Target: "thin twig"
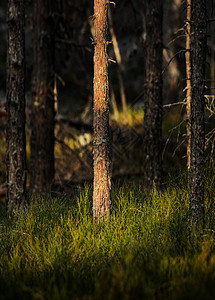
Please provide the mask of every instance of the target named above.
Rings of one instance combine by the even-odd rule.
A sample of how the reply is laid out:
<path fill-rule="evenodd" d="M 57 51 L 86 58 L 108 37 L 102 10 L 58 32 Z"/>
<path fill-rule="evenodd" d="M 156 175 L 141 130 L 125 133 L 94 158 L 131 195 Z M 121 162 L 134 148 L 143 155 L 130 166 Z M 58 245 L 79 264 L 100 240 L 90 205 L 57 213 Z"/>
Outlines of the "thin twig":
<path fill-rule="evenodd" d="M 80 163 L 84 166 L 89 170 L 92 171 L 92 169 L 90 165 L 84 160 L 82 160 L 78 154 L 63 141 L 59 139 L 55 138 L 56 141 L 67 149 L 76 156 Z"/>
<path fill-rule="evenodd" d="M 164 158 L 164 156 L 167 146 L 172 135 L 172 132 L 174 131 L 171 131 L 168 138 L 167 138 L 162 154 L 162 161 Z"/>
<path fill-rule="evenodd" d="M 177 36 L 168 43 L 168 47 L 170 45 L 178 39 L 182 37 L 183 37 L 187 36 L 184 34 L 180 34 L 182 35 Z"/>
<path fill-rule="evenodd" d="M 163 69 L 162 74 L 162 76 L 170 64 L 176 56 L 181 54 L 182 53 L 189 51 L 191 50 L 187 49 L 183 49 L 179 51 L 169 60 L 169 61 L 166 67 Z"/>
<path fill-rule="evenodd" d="M 176 147 L 172 155 L 172 157 L 174 157 L 176 152 L 183 144 L 186 140 L 187 139 L 183 139 L 181 143 Z"/>
<path fill-rule="evenodd" d="M 177 102 L 170 104 L 163 105 L 163 108 L 174 106 L 183 104 L 184 106 L 185 104 L 185 102 L 183 101 L 181 102 Z"/>

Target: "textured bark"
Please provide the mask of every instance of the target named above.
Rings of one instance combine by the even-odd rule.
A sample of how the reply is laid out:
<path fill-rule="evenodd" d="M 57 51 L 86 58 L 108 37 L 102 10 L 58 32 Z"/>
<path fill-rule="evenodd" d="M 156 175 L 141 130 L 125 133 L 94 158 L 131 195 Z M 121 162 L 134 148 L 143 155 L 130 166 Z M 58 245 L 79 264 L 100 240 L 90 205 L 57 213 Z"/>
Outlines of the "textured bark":
<path fill-rule="evenodd" d="M 7 117 L 6 146 L 7 158 L 7 205 L 9 213 L 11 214 L 13 210 L 18 209 L 23 207 L 25 203 L 26 164 L 26 151 L 25 128 L 25 86 L 24 82 L 25 64 L 25 47 L 24 24 L 25 17 L 24 0 L 14 1 L 8 0 L 7 22 L 8 24 L 8 39 L 7 62 L 7 99 L 6 103 Z"/>
<path fill-rule="evenodd" d="M 33 49 L 34 59 L 33 71 L 32 90 L 31 132 L 31 136 L 30 179 L 30 190 L 31 194 L 49 193 L 54 177 L 54 96 L 53 92 L 54 66 L 54 27 L 52 11 L 53 3 L 51 0 L 34 0 L 34 45 Z"/>
<path fill-rule="evenodd" d="M 162 0 L 146 0 L 146 28 L 145 51 L 145 75 L 144 98 L 144 121 L 143 125 L 144 131 L 144 187 L 147 192 L 151 191 L 153 188 L 160 189 L 161 185 L 162 163 L 161 151 L 162 125 L 162 47 Z"/>
<path fill-rule="evenodd" d="M 191 43 L 192 81 L 191 79 L 192 87 L 191 116 L 191 150 L 190 173 L 190 222 L 197 226 L 202 223 L 204 216 L 204 169 L 205 159 L 204 155 L 205 137 L 204 99 L 204 87 L 206 55 L 206 5 L 205 0 L 193 0 L 191 13 L 192 19 L 192 24 L 191 28 L 193 33 L 193 37 Z"/>
<path fill-rule="evenodd" d="M 186 32 L 186 50 L 187 50 L 185 54 L 186 68 L 186 114 L 187 120 L 186 125 L 187 145 L 187 164 L 188 170 L 190 167 L 190 158 L 191 138 L 191 97 L 192 93 L 191 78 L 191 55 L 190 51 L 191 47 L 191 0 L 187 0 L 187 12 L 186 29 L 185 34 Z"/>
<path fill-rule="evenodd" d="M 94 180 L 93 203 L 93 211 L 94 221 L 98 222 L 109 217 L 110 207 L 111 202 L 110 199 L 111 186 L 110 169 L 110 153 L 111 155 L 110 146 L 109 123 L 109 93 L 108 76 L 107 37 L 107 7 L 106 0 L 94 0 L 95 35 L 94 38 L 95 42 L 94 57 L 94 116 L 93 124 L 94 130 L 94 144 L 93 148 L 94 164 Z"/>

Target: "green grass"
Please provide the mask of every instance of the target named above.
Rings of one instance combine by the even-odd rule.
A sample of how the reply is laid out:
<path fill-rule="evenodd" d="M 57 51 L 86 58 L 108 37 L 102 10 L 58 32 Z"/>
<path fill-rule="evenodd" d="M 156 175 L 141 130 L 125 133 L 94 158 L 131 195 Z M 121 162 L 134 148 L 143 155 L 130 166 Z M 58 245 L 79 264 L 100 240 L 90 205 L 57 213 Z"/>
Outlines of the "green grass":
<path fill-rule="evenodd" d="M 206 208 L 205 229 L 195 234 L 188 224 L 188 200 L 187 179 L 186 175 L 182 175 L 177 179 L 170 179 L 170 184 L 162 194 L 156 193 L 146 196 L 142 187 L 134 184 L 129 184 L 122 186 L 115 184 L 112 194 L 112 211 L 110 220 L 106 224 L 95 225 L 92 221 L 92 188 L 88 185 L 80 193 L 80 197 L 76 199 L 60 198 L 34 200 L 24 212 L 17 213 L 12 220 L 8 220 L 3 209 L 0 218 L 0 299 L 133 299 L 215 299 L 215 206 L 214 202 L 215 190 L 214 175 L 209 174 L 206 184 Z M 191 244 L 189 237 L 192 232 L 193 239 Z"/>

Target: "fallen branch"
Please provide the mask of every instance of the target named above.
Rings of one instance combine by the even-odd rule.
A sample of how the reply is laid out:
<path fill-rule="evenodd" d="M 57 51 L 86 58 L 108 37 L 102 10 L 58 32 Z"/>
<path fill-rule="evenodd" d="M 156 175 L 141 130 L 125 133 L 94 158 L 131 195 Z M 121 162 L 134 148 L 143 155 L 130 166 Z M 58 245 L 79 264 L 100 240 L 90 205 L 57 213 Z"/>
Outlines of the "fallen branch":
<path fill-rule="evenodd" d="M 88 171 L 91 171 L 91 166 L 84 160 L 70 147 L 63 141 L 59 139 L 55 138 L 56 141 L 61 145 L 67 149 L 73 154 L 74 154 L 76 158 L 77 158 L 81 165 L 85 167 Z"/>
<path fill-rule="evenodd" d="M 183 100 L 182 102 L 178 102 L 170 104 L 163 105 L 164 108 L 169 107 L 170 107 L 183 104 L 184 106 L 185 102 Z"/>
<path fill-rule="evenodd" d="M 84 129 L 91 132 L 93 130 L 93 126 L 92 122 L 88 121 L 84 121 L 80 119 L 75 118 L 71 118 L 60 115 L 57 115 L 55 118 L 55 122 L 64 124 L 68 124 L 69 126 L 74 127 L 80 130 L 80 129 Z"/>
<path fill-rule="evenodd" d="M 55 40 L 56 43 L 68 45 L 73 46 L 80 48 L 88 48 L 89 50 L 90 46 L 90 42 L 89 44 L 79 44 L 75 41 L 73 40 L 69 40 L 57 38 Z"/>
<path fill-rule="evenodd" d="M 62 188 L 63 191 L 65 187 L 66 188 L 71 188 L 71 190 L 74 186 L 83 185 L 87 183 L 91 183 L 93 182 L 93 178 L 92 176 L 80 177 L 76 177 L 74 176 L 70 179 L 55 179 L 54 184 L 54 188 L 57 189 Z M 143 175 L 145 173 L 143 172 L 128 172 L 130 173 L 117 174 L 113 175 L 112 179 L 113 181 L 120 180 L 125 178 L 138 177 Z M 0 184 L 0 197 L 4 197 L 6 196 L 7 192 L 7 188 L 6 184 L 2 184 L 1 186 Z M 1 201 L 4 205 L 6 202 L 4 198 L 1 198 L 0 202 Z M 26 189 L 29 190 L 29 185 L 27 185 Z"/>

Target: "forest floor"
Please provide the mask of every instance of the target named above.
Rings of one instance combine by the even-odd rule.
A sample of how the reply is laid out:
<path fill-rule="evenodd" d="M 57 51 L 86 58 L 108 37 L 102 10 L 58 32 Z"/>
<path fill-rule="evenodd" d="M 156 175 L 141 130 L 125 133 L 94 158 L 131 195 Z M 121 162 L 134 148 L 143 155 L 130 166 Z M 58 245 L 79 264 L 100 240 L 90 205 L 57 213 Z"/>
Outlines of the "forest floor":
<path fill-rule="evenodd" d="M 58 115 L 55 128 L 55 184 L 58 190 L 71 193 L 74 185 L 92 181 L 93 173 L 92 140 L 93 137 L 91 113 L 87 118 L 77 117 L 73 115 L 64 116 Z M 117 117 L 111 112 L 110 119 L 111 131 L 113 179 L 121 179 L 122 182 L 126 178 L 132 178 L 137 182 L 144 171 L 143 158 L 144 160 L 143 146 L 144 142 L 142 133 L 143 129 L 143 109 L 137 107 L 127 106 L 128 116 L 128 121 L 125 125 L 123 113 L 120 109 Z M 186 169 L 186 141 L 185 137 L 186 129 L 186 123 L 184 117 L 184 112 L 180 109 L 172 107 L 165 110 L 163 125 L 162 156 L 164 171 L 164 175 L 179 169 Z M 6 120 L 5 116 L 0 119 L 0 196 L 3 201 L 6 193 L 5 183 L 6 181 L 6 147 L 5 142 Z M 29 117 L 27 113 L 27 119 L 26 132 L 27 168 L 29 168 L 30 154 L 30 138 Z M 57 189 L 50 187 L 50 191 Z M 27 177 L 27 185 L 29 181 L 29 177 Z"/>
<path fill-rule="evenodd" d="M 112 207 L 110 221 L 98 225 L 92 223 L 92 185 L 87 185 L 80 189 L 80 196 L 73 198 L 63 195 L 59 198 L 51 199 L 46 198 L 36 199 L 22 212 L 17 212 L 12 220 L 7 218 L 4 205 L 0 206 L 1 210 L 0 217 L 0 299 L 57 299 L 170 299 L 215 299 L 215 179 L 214 172 L 207 170 L 205 194 L 205 228 L 197 231 L 189 226 L 188 179 L 187 174 L 182 172 L 177 178 L 170 176 L 163 192 L 154 192 L 147 196 L 141 185 L 129 182 L 123 185 L 115 183 L 112 190 Z"/>

